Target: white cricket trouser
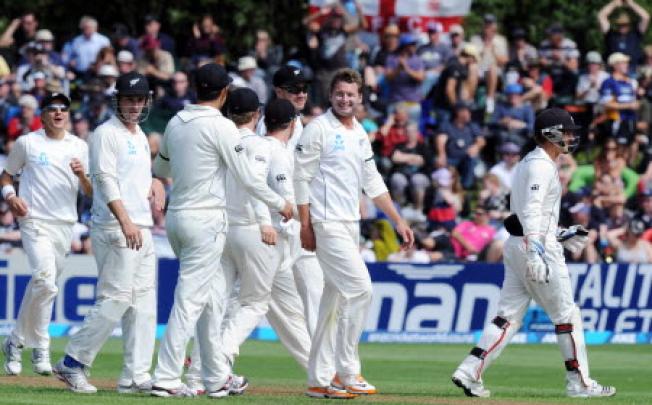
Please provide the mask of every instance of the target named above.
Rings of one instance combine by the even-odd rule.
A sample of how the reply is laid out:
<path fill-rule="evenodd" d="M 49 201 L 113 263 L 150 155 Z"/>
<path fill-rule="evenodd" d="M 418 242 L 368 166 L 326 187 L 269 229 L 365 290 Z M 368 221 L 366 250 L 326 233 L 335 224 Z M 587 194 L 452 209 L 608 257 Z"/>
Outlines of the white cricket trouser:
<path fill-rule="evenodd" d="M 263 317 L 267 315 L 269 321 L 283 344 L 300 365 L 306 369 L 310 347 L 310 339 L 303 312 L 303 307 L 297 292 L 291 268 L 293 260 L 289 238 L 280 232 L 275 247 L 263 244 L 258 224 L 250 226 L 235 226 L 230 228 L 226 252 L 222 263 L 225 268 L 234 269 L 240 280 L 239 309 L 235 312 L 231 321 L 226 325 L 222 338 L 224 359 L 232 362 L 239 353 L 239 348 Z"/>
<path fill-rule="evenodd" d="M 179 276 L 175 290 L 175 297 L 165 333 L 160 346 L 153 384 L 163 388 L 174 389 L 180 386 L 187 344 L 193 335 L 199 345 L 203 361 L 202 376 L 207 390 L 214 391 L 224 386 L 230 371 L 222 368 L 218 360 L 221 345 L 220 326 L 223 314 L 226 289 L 225 280 L 220 261 L 224 247 L 227 227 L 225 211 L 220 209 L 198 210 L 169 211 L 167 215 L 167 229 L 169 241 L 180 262 Z"/>
<path fill-rule="evenodd" d="M 303 304 L 305 318 L 309 333 L 312 338 L 316 328 L 319 311 L 319 305 L 324 288 L 324 277 L 316 255 L 301 248 L 301 243 L 298 231 L 296 235 L 291 235 L 292 254 L 295 259 L 292 269 L 297 290 Z"/>
<path fill-rule="evenodd" d="M 323 272 L 325 284 L 319 310 L 319 316 L 310 354 L 308 374 L 308 386 L 324 387 L 329 386 L 336 371 L 341 378 L 346 379 L 360 374 L 361 367 L 358 355 L 358 345 L 364 326 L 372 295 L 372 285 L 368 270 L 359 252 L 359 222 L 321 222 L 313 224 L 316 241 L 316 254 Z"/>
<path fill-rule="evenodd" d="M 579 310 L 573 300 L 573 293 L 568 269 L 565 263 L 562 247 L 556 243 L 546 243 L 546 257 L 550 271 L 549 283 L 540 283 L 530 280 L 527 276 L 527 257 L 523 238 L 511 236 L 505 242 L 503 255 L 505 267 L 505 274 L 498 307 L 498 316 L 507 322 L 499 326 L 491 321 L 485 328 L 477 346 L 485 351 L 482 359 L 472 355 L 468 356 L 459 367 L 481 382 L 482 373 L 496 359 L 520 327 L 524 315 L 532 299 L 543 308 L 554 325 L 572 324 L 575 330 L 568 334 L 558 334 L 558 341 L 565 361 L 577 356 L 583 376 L 588 377 L 588 364 L 586 357 L 581 319 Z"/>
<path fill-rule="evenodd" d="M 20 222 L 21 239 L 32 273 L 32 277 L 29 282 L 22 300 L 15 327 L 11 334 L 11 339 L 16 345 L 41 349 L 48 349 L 50 342 L 48 327 L 52 314 L 52 308 L 58 289 L 56 283 L 63 270 L 65 258 L 70 249 L 72 237 L 72 225 L 68 223 L 33 219 L 25 219 Z"/>
<path fill-rule="evenodd" d="M 86 316 L 80 330 L 71 337 L 65 351 L 70 356 L 85 365 L 90 366 L 101 348 L 121 320 L 123 339 L 124 362 L 119 384 L 124 385 L 139 384 L 149 381 L 155 343 L 156 323 L 156 259 L 153 248 L 151 233 L 148 228 L 140 228 L 144 244 L 139 251 L 127 248 L 125 237 L 119 228 L 104 228 L 95 225 L 91 230 L 91 237 L 94 254 L 98 269 L 97 297 L 95 305 Z"/>

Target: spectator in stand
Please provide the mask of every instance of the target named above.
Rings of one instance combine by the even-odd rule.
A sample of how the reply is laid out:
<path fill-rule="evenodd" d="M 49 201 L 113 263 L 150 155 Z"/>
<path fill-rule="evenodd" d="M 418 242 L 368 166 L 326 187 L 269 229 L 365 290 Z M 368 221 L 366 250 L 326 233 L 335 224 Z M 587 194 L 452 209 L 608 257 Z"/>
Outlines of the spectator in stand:
<path fill-rule="evenodd" d="M 72 133 L 83 140 L 87 141 L 91 133 L 88 120 L 86 118 L 81 112 L 76 112 L 72 117 Z"/>
<path fill-rule="evenodd" d="M 33 87 L 29 90 L 29 94 L 33 95 L 36 99 L 40 106 L 41 102 L 49 92 L 47 88 L 47 83 L 45 74 L 41 71 L 37 71 L 32 75 L 33 83 Z"/>
<path fill-rule="evenodd" d="M 452 24 L 449 29 L 449 37 L 451 45 L 452 50 L 455 55 L 459 56 L 462 50 L 467 43 L 465 40 L 465 32 L 463 27 L 459 24 Z"/>
<path fill-rule="evenodd" d="M 600 252 L 598 248 L 603 251 L 604 247 L 599 243 L 600 235 L 600 231 L 606 233 L 606 229 L 602 230 L 599 228 L 606 228 L 600 223 L 605 220 L 602 211 L 594 208 L 589 200 L 579 201 L 568 209 L 571 219 L 572 225 L 580 225 L 589 230 L 589 240 L 584 250 L 579 254 L 570 256 L 571 261 L 579 261 L 587 263 L 598 263 L 600 259 Z M 605 238 L 605 244 L 607 243 Z"/>
<path fill-rule="evenodd" d="M 495 99 L 498 83 L 498 78 L 502 75 L 503 69 L 509 58 L 507 41 L 504 36 L 498 33 L 497 18 L 492 14 L 485 14 L 483 18 L 483 27 L 480 35 L 471 36 L 470 42 L 476 47 L 480 55 L 478 63 L 479 69 L 479 78 L 486 86 L 486 110 L 489 114 L 493 113 L 495 106 Z"/>
<path fill-rule="evenodd" d="M 427 190 L 424 201 L 424 207 L 427 214 L 429 231 L 444 231 L 449 232 L 455 227 L 458 215 L 462 211 L 464 203 L 464 189 L 460 181 L 460 177 L 457 171 L 454 167 L 443 167 L 433 172 L 431 176 L 432 186 Z"/>
<path fill-rule="evenodd" d="M 509 50 L 509 61 L 522 69 L 527 66 L 527 61 L 535 59 L 538 57 L 538 52 L 536 48 L 527 41 L 527 36 L 526 32 L 523 28 L 517 27 L 512 32 L 512 41 Z"/>
<path fill-rule="evenodd" d="M 540 43 L 539 52 L 539 57 L 541 64 L 547 67 L 552 64 L 562 64 L 566 59 L 577 51 L 577 45 L 573 40 L 565 36 L 565 31 L 561 24 L 554 21 L 546 31 L 548 37 Z"/>
<path fill-rule="evenodd" d="M 99 70 L 105 65 L 110 65 L 117 66 L 115 50 L 111 47 L 105 47 L 100 50 L 97 55 L 95 61 L 89 70 L 90 73 L 92 70 L 93 76 L 99 76 Z"/>
<path fill-rule="evenodd" d="M 542 71 L 540 62 L 538 58 L 527 61 L 526 71 L 524 77 L 520 80 L 524 88 L 523 101 L 531 104 L 534 110 L 537 111 L 546 108 L 548 101 L 553 96 L 553 83 L 549 75 Z"/>
<path fill-rule="evenodd" d="M 639 65 L 638 64 L 639 72 L 638 70 L 639 75 L 643 75 L 645 71 L 646 72 L 652 71 L 652 45 L 646 45 L 643 49 L 643 59 Z"/>
<path fill-rule="evenodd" d="M 309 43 L 311 65 L 315 71 L 315 92 L 313 95 L 316 104 L 323 105 L 327 104 L 330 82 L 336 71 L 341 68 L 348 67 L 347 54 L 346 46 L 349 34 L 348 28 L 345 25 L 342 9 L 337 7 L 331 10 L 330 7 L 323 7 L 320 14 L 314 14 L 303 21 L 307 24 L 313 23 L 311 18 L 315 18 L 321 15 L 327 15 L 315 38 L 317 40 Z"/>
<path fill-rule="evenodd" d="M 472 121 L 470 104 L 466 102 L 461 101 L 456 104 L 454 117 L 452 121 L 443 123 L 440 127 L 435 140 L 437 156 L 435 163 L 438 168 L 448 167 L 449 165 L 455 167 L 460 174 L 462 184 L 465 189 L 470 189 L 474 186 L 475 180 L 474 170 L 480 158 L 479 155 L 486 142 L 481 130 L 477 124 Z"/>
<path fill-rule="evenodd" d="M 257 94 L 259 101 L 264 105 L 268 100 L 269 90 L 264 80 L 257 75 L 258 66 L 256 60 L 253 56 L 244 56 L 239 58 L 237 67 L 238 71 L 238 74 L 232 74 L 233 82 L 232 80 L 232 85 L 238 87 L 247 87 L 253 90 Z"/>
<path fill-rule="evenodd" d="M 169 35 L 160 31 L 161 27 L 161 23 L 159 17 L 153 14 L 147 14 L 144 19 L 144 32 L 143 36 L 149 36 L 159 40 L 162 49 L 168 52 L 172 55 L 176 55 L 176 45 L 174 39 Z"/>
<path fill-rule="evenodd" d="M 626 211 L 624 207 L 624 202 L 614 202 L 607 210 L 608 215 L 606 221 L 607 231 L 607 238 L 611 234 L 621 234 L 622 231 L 626 230 L 627 225 L 630 220 L 630 215 Z M 617 232 L 612 232 L 616 230 Z"/>
<path fill-rule="evenodd" d="M 23 92 L 28 92 L 34 87 L 34 76 L 37 72 L 41 72 L 45 77 L 48 90 L 55 92 L 62 92 L 66 74 L 65 70 L 62 66 L 53 64 L 49 59 L 49 54 L 41 44 L 33 42 L 28 45 L 27 50 L 29 63 L 20 66 L 16 71 L 16 79 L 20 85 Z"/>
<path fill-rule="evenodd" d="M 217 63 L 224 64 L 223 56 L 226 51 L 224 41 L 221 35 L 219 26 L 214 21 L 212 15 L 206 14 L 200 18 L 199 22 L 193 24 L 192 31 L 192 37 L 188 44 L 187 50 L 194 63 L 198 63 L 201 59 L 210 59 Z"/>
<path fill-rule="evenodd" d="M 135 69 L 134 57 L 133 53 L 127 50 L 121 50 L 117 55 L 116 61 L 117 61 L 118 70 L 121 75 L 131 72 Z"/>
<path fill-rule="evenodd" d="M 112 42 L 112 46 L 116 53 L 125 50 L 130 52 L 134 55 L 140 55 L 139 41 L 134 38 L 130 36 L 129 30 L 127 26 L 121 23 L 116 23 L 113 27 L 113 32 L 111 36 Z"/>
<path fill-rule="evenodd" d="M 635 72 L 636 65 L 641 62 L 642 56 L 641 44 L 648 27 L 650 20 L 650 16 L 648 12 L 633 0 L 612 0 L 601 8 L 597 15 L 598 20 L 601 31 L 605 34 L 605 47 L 606 55 L 610 55 L 617 52 L 620 52 L 628 56 L 632 62 L 630 70 L 631 73 Z M 629 14 L 623 9 L 615 20 L 615 30 L 609 21 L 609 17 L 617 7 L 626 7 L 630 9 L 638 16 L 639 20 L 636 29 L 632 29 L 632 23 Z"/>
<path fill-rule="evenodd" d="M 458 56 L 450 59 L 442 73 L 437 83 L 433 88 L 428 97 L 431 98 L 434 111 L 440 124 L 443 124 L 449 121 L 455 106 L 458 102 L 467 100 L 471 101 L 474 100 L 478 82 L 478 70 L 477 63 L 479 55 L 476 47 L 471 44 L 466 44 Z"/>
<path fill-rule="evenodd" d="M 360 123 L 367 134 L 371 143 L 373 144 L 377 138 L 379 128 L 376 122 L 368 116 L 368 110 L 365 104 L 361 103 L 355 106 L 355 110 L 354 112 L 356 120 Z"/>
<path fill-rule="evenodd" d="M 608 232 L 609 244 L 616 250 L 616 254 L 615 258 L 618 263 L 652 263 L 652 246 L 648 241 L 643 239 L 642 236 L 646 229 L 645 224 L 638 220 L 634 219 L 629 222 L 625 231 L 613 232 Z"/>
<path fill-rule="evenodd" d="M 478 196 L 478 205 L 485 208 L 489 215 L 490 224 L 498 230 L 502 225 L 503 220 L 510 215 L 508 207 L 509 191 L 504 189 L 498 176 L 492 173 L 486 173 L 482 180 L 482 187 Z"/>
<path fill-rule="evenodd" d="M 3 122 L 8 115 L 9 111 L 17 109 L 18 104 L 17 100 L 11 92 L 11 84 L 9 80 L 5 77 L 0 77 L 0 130 L 4 131 L 7 122 Z"/>
<path fill-rule="evenodd" d="M 412 205 L 403 208 L 401 212 L 404 218 L 409 221 L 418 222 L 425 222 L 426 218 L 423 212 L 425 192 L 430 183 L 428 176 L 430 172 L 429 158 L 429 154 L 426 147 L 423 142 L 416 123 L 410 123 L 407 127 L 407 142 L 401 144 L 397 146 L 391 156 L 391 160 L 393 165 L 390 180 L 392 195 L 395 201 L 404 206 L 406 202 L 406 189 L 410 188 Z"/>
<path fill-rule="evenodd" d="M 513 83 L 506 86 L 504 92 L 507 99 L 506 102 L 500 102 L 491 118 L 491 123 L 496 127 L 498 140 L 501 143 L 510 142 L 522 147 L 527 143 L 534 128 L 534 110 L 530 104 L 524 104 L 522 95 L 524 90 L 522 85 L 517 83 Z"/>
<path fill-rule="evenodd" d="M 24 94 L 19 99 L 18 104 L 20 107 L 20 111 L 19 115 L 10 119 L 7 125 L 7 137 L 11 139 L 15 139 L 21 135 L 38 130 L 42 127 L 42 124 L 40 118 L 36 113 L 38 108 L 38 103 L 35 97 L 28 94 Z"/>
<path fill-rule="evenodd" d="M 639 206 L 637 211 L 635 215 L 635 219 L 639 220 L 645 225 L 645 229 L 652 229 L 652 189 L 647 188 L 643 190 L 638 197 L 639 202 Z"/>
<path fill-rule="evenodd" d="M 39 22 L 33 12 L 27 12 L 19 18 L 14 18 L 7 26 L 5 30 L 0 37 L 0 48 L 3 48 L 2 56 L 5 58 L 8 64 L 13 65 L 19 60 L 19 54 L 22 50 L 23 46 L 34 40 L 38 29 Z"/>
<path fill-rule="evenodd" d="M 450 44 L 444 42 L 441 37 L 443 30 L 442 24 L 438 22 L 430 21 L 427 26 L 428 38 L 429 42 L 417 49 L 417 54 L 423 61 L 425 72 L 425 79 L 422 85 L 422 94 L 427 95 L 432 87 L 435 85 L 448 60 L 454 55 Z"/>
<path fill-rule="evenodd" d="M 618 204 L 623 205 L 626 200 L 622 180 L 614 177 L 608 173 L 604 173 L 598 177 L 594 185 L 592 193 L 593 201 L 594 206 L 607 212 L 615 205 Z"/>
<path fill-rule="evenodd" d="M 512 181 L 516 166 L 519 161 L 521 148 L 516 143 L 508 142 L 500 146 L 499 151 L 501 155 L 501 161 L 492 167 L 489 172 L 497 176 L 500 181 L 502 189 L 508 192 L 511 191 Z"/>
<path fill-rule="evenodd" d="M 137 70 L 142 74 L 146 76 L 152 88 L 158 87 L 163 88 L 167 85 L 175 70 L 174 61 L 172 55 L 161 48 L 159 40 L 153 37 L 144 36 L 140 44 L 143 51 L 143 58 L 139 60 Z"/>
<path fill-rule="evenodd" d="M 400 39 L 398 53 L 388 56 L 385 71 L 385 75 L 389 88 L 389 108 L 390 112 L 400 106 L 406 109 L 412 121 L 419 122 L 421 115 L 421 106 L 420 102 L 422 98 L 421 89 L 421 85 L 425 77 L 424 63 L 416 53 L 417 44 L 417 40 L 412 34 L 403 34 Z"/>
<path fill-rule="evenodd" d="M 636 125 L 636 113 L 639 107 L 639 103 L 636 98 L 636 81 L 630 78 L 628 74 L 629 57 L 622 53 L 617 52 L 610 55 L 608 59 L 608 64 L 612 69 L 612 73 L 610 77 L 604 81 L 600 89 L 601 103 L 605 109 L 607 115 L 610 133 L 610 136 L 623 139 L 625 144 L 634 144 L 635 131 Z"/>
<path fill-rule="evenodd" d="M 548 67 L 548 72 L 553 83 L 553 90 L 554 104 L 558 106 L 563 106 L 573 104 L 579 76 L 579 51 L 575 50 L 566 52 L 562 60 L 551 63 Z"/>
<path fill-rule="evenodd" d="M 481 253 L 492 241 L 496 231 L 489 223 L 489 215 L 487 211 L 484 207 L 478 207 L 474 212 L 473 220 L 460 222 L 451 232 L 451 241 L 457 258 L 463 260 L 475 261 Z"/>
<path fill-rule="evenodd" d="M 372 50 L 371 57 L 371 64 L 375 69 L 377 74 L 380 75 L 384 74 L 386 64 L 388 57 L 398 51 L 400 40 L 400 28 L 394 23 L 389 23 L 384 29 L 380 46 Z"/>
<path fill-rule="evenodd" d="M 166 111 L 173 112 L 175 113 L 183 109 L 186 105 L 195 103 L 196 99 L 194 93 L 190 90 L 188 77 L 184 71 L 178 71 L 173 74 L 171 82 L 171 90 L 166 93 L 158 102 L 158 107 Z"/>
<path fill-rule="evenodd" d="M 48 55 L 48 58 L 51 63 L 60 66 L 65 66 L 61 54 L 54 49 L 54 42 L 55 38 L 51 31 L 47 29 L 42 29 L 37 31 L 35 37 L 34 41 L 38 44 L 40 44 Z"/>
<path fill-rule="evenodd" d="M 603 61 L 599 52 L 595 51 L 591 51 L 586 54 L 585 59 L 587 67 L 587 72 L 579 76 L 576 92 L 576 98 L 578 102 L 591 105 L 592 106 L 596 105 L 600 99 L 600 89 L 603 82 L 610 76 L 603 68 Z"/>
<path fill-rule="evenodd" d="M 390 170 L 392 166 L 390 160 L 395 148 L 399 145 L 407 142 L 407 127 L 410 121 L 408 113 L 406 109 L 399 106 L 394 112 L 389 115 L 385 123 L 381 126 L 377 140 L 381 144 L 380 154 L 382 159 L 379 166 L 383 172 Z"/>
<path fill-rule="evenodd" d="M 252 54 L 253 54 L 260 69 L 265 72 L 265 78 L 268 83 L 269 81 L 275 71 L 282 65 L 283 59 L 283 47 L 280 45 L 274 45 L 268 32 L 264 30 L 258 30 L 256 33 L 256 40 Z"/>
<path fill-rule="evenodd" d="M 115 90 L 115 84 L 119 75 L 119 73 L 115 65 L 109 64 L 105 64 L 100 67 L 98 72 L 98 76 L 99 82 L 104 94 L 108 97 L 110 97 L 114 94 Z"/>
<path fill-rule="evenodd" d="M 80 21 L 79 27 L 82 33 L 73 39 L 68 48 L 64 48 L 65 60 L 67 60 L 71 69 L 84 77 L 88 70 L 96 60 L 97 55 L 102 48 L 110 47 L 110 40 L 105 36 L 97 32 L 98 30 L 98 23 L 95 18 L 88 16 L 83 16 Z"/>

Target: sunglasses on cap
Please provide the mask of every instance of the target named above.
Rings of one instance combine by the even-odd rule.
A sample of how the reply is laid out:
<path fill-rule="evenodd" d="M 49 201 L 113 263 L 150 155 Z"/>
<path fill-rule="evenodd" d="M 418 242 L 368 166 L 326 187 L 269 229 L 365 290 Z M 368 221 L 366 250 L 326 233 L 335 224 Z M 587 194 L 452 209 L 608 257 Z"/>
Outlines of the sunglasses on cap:
<path fill-rule="evenodd" d="M 69 111 L 69 107 L 64 104 L 51 104 L 43 108 L 49 112 L 59 111 L 63 112 L 67 112 Z"/>
<path fill-rule="evenodd" d="M 301 84 L 297 85 L 293 85 L 281 87 L 289 93 L 293 94 L 306 93 L 308 92 L 308 86 L 304 84 Z"/>

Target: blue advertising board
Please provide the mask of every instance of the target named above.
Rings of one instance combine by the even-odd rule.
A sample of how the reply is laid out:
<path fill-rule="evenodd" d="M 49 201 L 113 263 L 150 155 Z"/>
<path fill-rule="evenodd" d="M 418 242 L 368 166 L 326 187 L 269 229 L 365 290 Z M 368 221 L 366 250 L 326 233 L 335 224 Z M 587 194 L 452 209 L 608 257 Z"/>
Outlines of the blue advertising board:
<path fill-rule="evenodd" d="M 371 342 L 470 343 L 476 342 L 484 325 L 496 314 L 504 270 L 502 265 L 477 263 L 451 264 L 370 263 L 368 267 L 373 281 L 373 297 L 362 340 Z M 573 264 L 569 266 L 575 301 L 581 306 L 588 343 L 652 343 L 652 264 L 633 265 L 623 264 L 601 265 Z M 94 260 L 87 256 L 72 256 L 68 261 L 65 272 L 59 280 L 60 291 L 53 313 L 53 323 L 50 330 L 54 337 L 74 332 L 93 303 L 95 295 L 96 270 Z M 30 274 L 24 254 L 16 253 L 0 259 L 0 335 L 8 333 L 13 326 Z M 178 261 L 169 259 L 160 259 L 158 263 L 158 310 L 159 336 L 163 330 L 171 309 L 178 271 Z M 555 343 L 554 329 L 545 313 L 533 303 L 525 315 L 522 330 L 512 339 L 516 343 Z M 262 339 L 275 339 L 273 331 L 263 322 L 251 337 Z"/>

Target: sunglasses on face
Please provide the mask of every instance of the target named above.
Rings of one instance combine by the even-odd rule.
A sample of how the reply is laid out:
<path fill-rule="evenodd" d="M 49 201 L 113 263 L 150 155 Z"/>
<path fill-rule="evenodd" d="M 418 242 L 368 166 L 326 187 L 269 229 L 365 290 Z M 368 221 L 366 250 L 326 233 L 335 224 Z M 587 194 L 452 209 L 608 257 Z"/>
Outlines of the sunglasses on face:
<path fill-rule="evenodd" d="M 307 93 L 309 88 L 305 85 L 292 85 L 294 86 L 289 86 L 283 87 L 283 89 L 292 94 Z"/>
<path fill-rule="evenodd" d="M 69 107 L 63 104 L 53 104 L 46 106 L 44 109 L 49 112 L 61 111 L 62 112 L 67 112 L 69 111 Z"/>

